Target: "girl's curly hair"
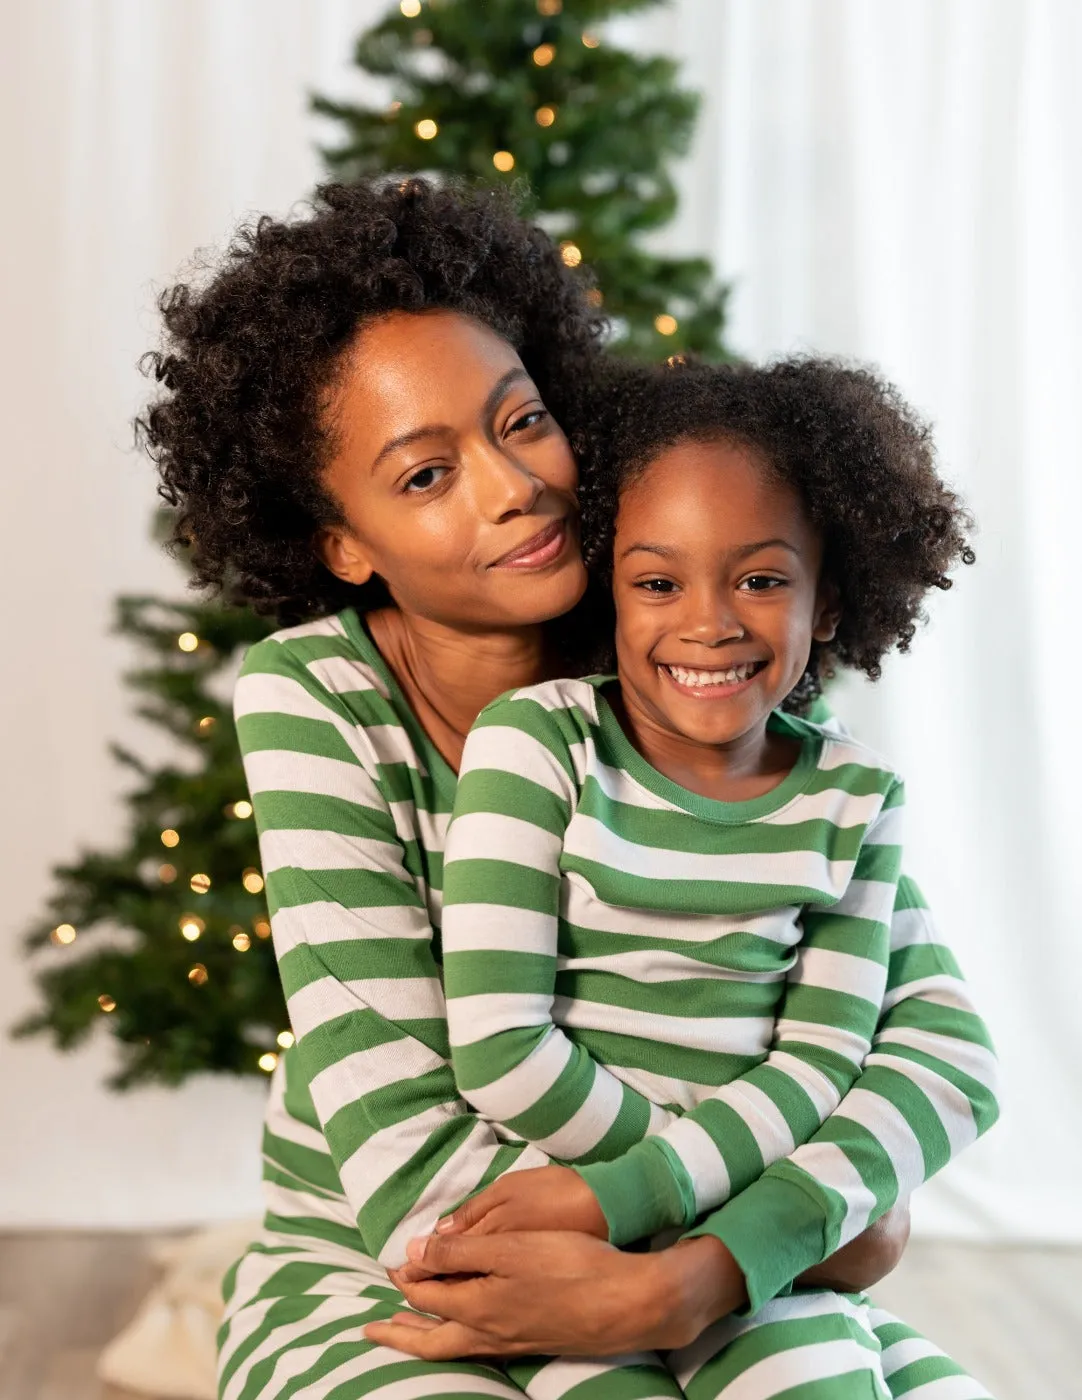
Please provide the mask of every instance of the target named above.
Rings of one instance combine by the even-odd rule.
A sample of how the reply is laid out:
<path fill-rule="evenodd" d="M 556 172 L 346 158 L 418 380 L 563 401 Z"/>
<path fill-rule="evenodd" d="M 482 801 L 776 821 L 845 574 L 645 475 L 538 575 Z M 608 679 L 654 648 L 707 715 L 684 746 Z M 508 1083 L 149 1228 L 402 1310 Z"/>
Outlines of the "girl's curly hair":
<path fill-rule="evenodd" d="M 136 422 L 137 435 L 159 467 L 159 493 L 175 511 L 172 547 L 190 549 L 194 587 L 210 587 L 287 625 L 353 605 L 366 609 L 380 599 L 379 585 L 358 589 L 333 577 L 311 547 L 317 526 L 342 522 L 340 508 L 321 483 L 333 431 L 322 410 L 341 358 L 364 323 L 393 311 L 453 310 L 480 320 L 511 342 L 553 414 L 575 442 L 585 396 L 600 354 L 605 321 L 588 299 L 589 282 L 565 266 L 555 245 L 541 230 L 519 219 L 505 190 L 387 178 L 320 187 L 306 216 L 281 221 L 265 216 L 241 228 L 222 259 L 200 281 L 175 285 L 158 300 L 166 328 L 163 348 L 144 357 L 143 367 L 165 390 Z"/>
<path fill-rule="evenodd" d="M 878 680 L 884 655 L 893 648 L 906 652 L 924 615 L 923 602 L 929 590 L 950 588 L 949 572 L 959 562 L 970 565 L 976 559 L 966 537 L 974 522 L 954 492 L 938 477 L 930 428 L 891 386 L 869 370 L 822 358 L 789 358 L 768 366 L 672 364 L 666 370 L 608 367 L 609 384 L 584 446 L 594 465 L 581 490 L 587 561 L 599 578 L 611 579 L 613 527 L 620 493 L 664 450 L 681 442 L 727 441 L 741 444 L 760 456 L 771 470 L 801 493 L 810 518 L 823 537 L 823 572 L 840 590 L 842 613 L 835 639 L 827 644 L 814 643 L 806 673 L 784 708 L 804 713 L 838 666 L 850 667 Z"/>

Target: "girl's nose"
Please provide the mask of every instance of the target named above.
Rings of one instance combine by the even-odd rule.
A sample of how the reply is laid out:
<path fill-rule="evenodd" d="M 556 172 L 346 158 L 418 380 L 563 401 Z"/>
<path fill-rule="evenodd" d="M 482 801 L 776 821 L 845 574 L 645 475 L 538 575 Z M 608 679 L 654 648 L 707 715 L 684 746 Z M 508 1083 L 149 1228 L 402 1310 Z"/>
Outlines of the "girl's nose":
<path fill-rule="evenodd" d="M 727 593 L 711 592 L 688 596 L 689 608 L 680 631 L 682 639 L 709 647 L 716 647 L 744 636 L 745 629 Z"/>

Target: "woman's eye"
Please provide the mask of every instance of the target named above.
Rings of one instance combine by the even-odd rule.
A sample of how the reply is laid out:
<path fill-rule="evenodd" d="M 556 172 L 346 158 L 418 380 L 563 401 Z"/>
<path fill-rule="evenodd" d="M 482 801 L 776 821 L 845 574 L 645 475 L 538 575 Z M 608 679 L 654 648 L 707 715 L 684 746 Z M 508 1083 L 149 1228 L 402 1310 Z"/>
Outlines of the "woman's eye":
<path fill-rule="evenodd" d="M 739 586 L 746 591 L 757 592 L 769 591 L 785 585 L 785 580 L 774 576 L 754 575 L 742 580 Z"/>
<path fill-rule="evenodd" d="M 507 432 L 518 432 L 525 431 L 548 420 L 550 416 L 547 410 L 543 408 L 538 408 L 525 413 L 513 421 L 508 428 Z"/>
<path fill-rule="evenodd" d="M 436 483 L 450 469 L 440 466 L 428 466 L 420 469 L 407 479 L 403 488 L 406 492 L 418 493 L 428 489 Z"/>
<path fill-rule="evenodd" d="M 676 586 L 673 581 L 661 578 L 655 578 L 642 580 L 636 583 L 634 587 L 656 595 L 666 595 L 675 591 Z"/>

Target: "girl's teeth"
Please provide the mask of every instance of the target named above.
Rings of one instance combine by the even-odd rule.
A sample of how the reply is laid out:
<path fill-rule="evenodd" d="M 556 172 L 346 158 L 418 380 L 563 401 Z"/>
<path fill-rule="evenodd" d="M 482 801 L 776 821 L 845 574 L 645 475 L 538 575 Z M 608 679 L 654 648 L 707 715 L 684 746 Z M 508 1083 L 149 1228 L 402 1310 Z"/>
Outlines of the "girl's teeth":
<path fill-rule="evenodd" d="M 714 685 L 734 684 L 748 679 L 756 670 L 756 663 L 745 663 L 722 671 L 697 671 L 672 665 L 667 668 L 678 683 L 690 687 L 698 687 Z"/>

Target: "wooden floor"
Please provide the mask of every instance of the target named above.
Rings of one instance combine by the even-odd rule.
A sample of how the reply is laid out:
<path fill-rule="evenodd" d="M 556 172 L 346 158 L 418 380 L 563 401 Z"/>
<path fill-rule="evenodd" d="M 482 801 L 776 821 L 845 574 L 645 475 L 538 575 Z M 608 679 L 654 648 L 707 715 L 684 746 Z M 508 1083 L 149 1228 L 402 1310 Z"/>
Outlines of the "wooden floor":
<path fill-rule="evenodd" d="M 981 1379 L 998 1400 L 1082 1400 L 1082 1250 L 973 1247 L 913 1242 L 899 1271 L 876 1289 L 876 1300 L 934 1339 Z M 135 1235 L 54 1233 L 0 1236 L 0 1400 L 129 1400 L 129 1395 L 96 1381 L 93 1364 L 99 1348 L 127 1322 L 156 1275 L 143 1238 Z"/>

